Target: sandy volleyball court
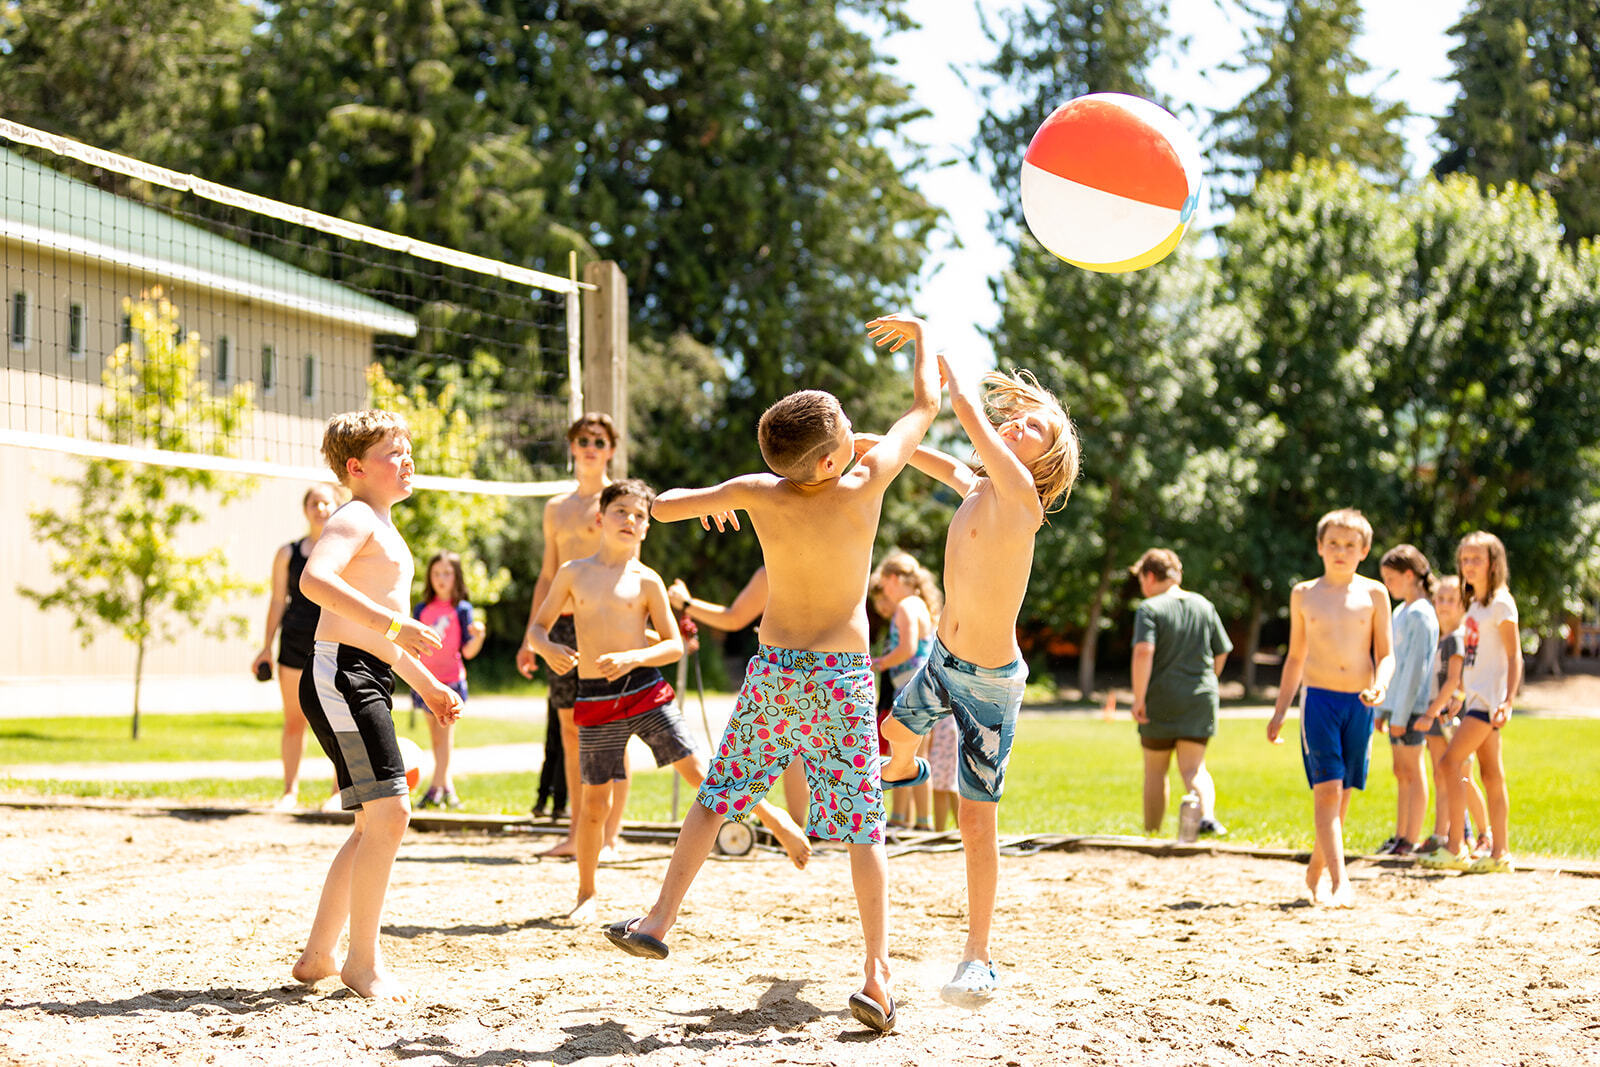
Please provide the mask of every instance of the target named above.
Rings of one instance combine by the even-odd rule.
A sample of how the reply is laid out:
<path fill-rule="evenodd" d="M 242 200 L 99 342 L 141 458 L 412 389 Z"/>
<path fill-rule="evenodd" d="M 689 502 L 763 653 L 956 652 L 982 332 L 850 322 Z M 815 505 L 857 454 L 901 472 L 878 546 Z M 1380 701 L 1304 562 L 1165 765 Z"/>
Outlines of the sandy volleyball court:
<path fill-rule="evenodd" d="M 287 977 L 342 828 L 259 814 L 179 817 L 147 809 L 5 808 L 0 839 L 6 917 L 0 942 L 0 1063 L 45 1064 L 601 1063 L 1170 1064 L 1253 1062 L 1600 1063 L 1600 880 L 1544 873 L 1472 878 L 1356 866 L 1362 906 L 1352 913 L 1312 909 L 1299 899 L 1303 868 L 1287 862 L 1215 855 L 1178 859 L 1109 852 L 1051 853 L 1004 859 L 996 956 L 1009 983 L 996 1003 L 978 1014 L 945 1006 L 936 997 L 959 945 L 964 913 L 961 853 L 908 854 L 891 860 L 893 954 L 902 1026 L 882 1039 L 865 1034 L 843 1009 L 860 976 L 859 933 L 844 854 L 824 853 L 802 874 L 772 853 L 711 861 L 690 895 L 666 962 L 638 961 L 606 946 L 595 927 L 565 923 L 576 874 L 570 863 L 533 862 L 527 836 L 411 833 L 395 869 L 383 946 L 393 970 L 416 985 L 418 1006 L 398 1010 L 358 1001 L 332 981 L 306 991 Z M 630 845 L 628 863 L 602 870 L 602 917 L 633 915 L 652 896 L 668 855 L 661 846 Z"/>

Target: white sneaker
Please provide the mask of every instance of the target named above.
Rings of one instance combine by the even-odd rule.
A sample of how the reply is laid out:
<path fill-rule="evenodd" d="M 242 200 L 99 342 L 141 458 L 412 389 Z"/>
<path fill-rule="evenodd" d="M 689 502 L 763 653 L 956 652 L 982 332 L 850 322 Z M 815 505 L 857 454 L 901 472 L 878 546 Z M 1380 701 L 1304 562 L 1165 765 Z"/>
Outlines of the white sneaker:
<path fill-rule="evenodd" d="M 941 988 L 940 995 L 943 1000 L 956 1005 L 975 1009 L 988 1002 L 998 988 L 999 981 L 997 971 L 991 962 L 968 960 L 959 964 L 953 978 Z"/>

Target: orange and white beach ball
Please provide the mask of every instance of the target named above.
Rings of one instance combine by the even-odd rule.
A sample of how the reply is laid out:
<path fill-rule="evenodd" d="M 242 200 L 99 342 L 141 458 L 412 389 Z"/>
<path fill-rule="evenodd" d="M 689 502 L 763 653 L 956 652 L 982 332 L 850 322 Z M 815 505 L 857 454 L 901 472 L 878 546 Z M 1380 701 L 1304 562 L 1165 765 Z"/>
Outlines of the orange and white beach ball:
<path fill-rule="evenodd" d="M 1046 249 L 1071 264 L 1095 272 L 1118 273 L 1140 269 L 1160 261 L 1175 249 L 1199 206 L 1203 163 L 1198 143 L 1173 114 L 1148 101 L 1125 94 L 1101 93 L 1078 97 L 1058 107 L 1038 129 L 1025 152 L 1021 180 L 1022 203 L 1027 226 Z"/>

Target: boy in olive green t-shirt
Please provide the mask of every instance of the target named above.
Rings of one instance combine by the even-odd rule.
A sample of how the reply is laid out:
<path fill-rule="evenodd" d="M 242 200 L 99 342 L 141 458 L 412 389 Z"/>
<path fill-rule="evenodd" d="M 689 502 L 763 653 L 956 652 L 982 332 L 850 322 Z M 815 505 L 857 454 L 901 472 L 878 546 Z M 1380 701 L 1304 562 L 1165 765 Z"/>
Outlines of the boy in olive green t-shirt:
<path fill-rule="evenodd" d="M 1184 785 L 1201 799 L 1201 833 L 1227 833 L 1214 816 L 1215 788 L 1204 762 L 1205 746 L 1215 730 L 1218 701 L 1217 678 L 1232 647 L 1214 606 L 1203 596 L 1181 589 L 1182 565 L 1176 553 L 1165 549 L 1150 549 L 1131 570 L 1138 578 L 1145 601 L 1136 610 L 1132 667 L 1134 696 L 1132 714 L 1138 725 L 1145 766 L 1143 804 L 1146 833 L 1158 831 L 1166 812 L 1169 763 L 1175 750 Z"/>

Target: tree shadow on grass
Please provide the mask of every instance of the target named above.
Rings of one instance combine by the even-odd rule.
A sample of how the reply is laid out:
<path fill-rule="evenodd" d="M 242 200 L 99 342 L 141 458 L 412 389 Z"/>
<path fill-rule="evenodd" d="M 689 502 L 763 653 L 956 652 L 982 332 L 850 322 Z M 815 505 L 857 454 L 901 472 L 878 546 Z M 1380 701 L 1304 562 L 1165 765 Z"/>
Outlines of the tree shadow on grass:
<path fill-rule="evenodd" d="M 37 1008 L 48 1013 L 80 1017 L 124 1016 L 153 1011 L 188 1012 L 201 1005 L 208 1005 L 233 1015 L 247 1015 L 270 1010 L 283 1005 L 297 1003 L 315 995 L 311 987 L 296 984 L 259 990 L 224 986 L 206 990 L 157 989 L 112 1001 L 85 1000 L 73 1003 L 58 1001 L 6 1004 L 0 1010 L 22 1010 Z M 355 996 L 346 988 L 328 996 Z"/>

